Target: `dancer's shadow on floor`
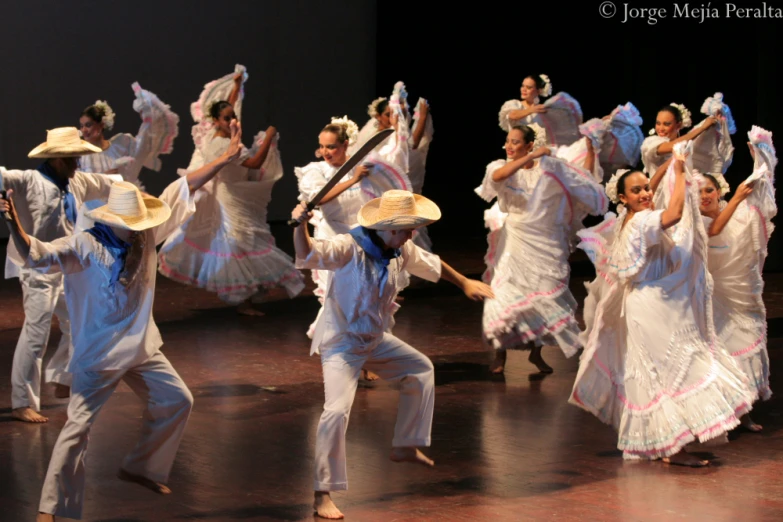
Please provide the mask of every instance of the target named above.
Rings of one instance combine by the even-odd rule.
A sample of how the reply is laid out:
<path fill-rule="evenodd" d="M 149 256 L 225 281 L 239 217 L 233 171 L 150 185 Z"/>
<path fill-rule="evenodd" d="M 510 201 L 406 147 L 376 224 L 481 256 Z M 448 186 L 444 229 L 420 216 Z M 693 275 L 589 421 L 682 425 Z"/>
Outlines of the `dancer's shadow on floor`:
<path fill-rule="evenodd" d="M 505 373 L 496 374 L 491 371 L 489 364 L 483 363 L 457 362 L 444 362 L 440 363 L 435 363 L 435 385 L 438 386 L 461 382 L 493 382 L 506 383 Z M 537 372 L 528 375 L 528 381 L 541 381 L 551 374 Z"/>
<path fill-rule="evenodd" d="M 258 520 L 259 518 L 286 521 L 297 521 L 306 518 L 314 512 L 311 504 L 297 504 L 288 506 L 249 506 L 232 509 L 227 509 L 188 514 L 178 516 L 177 519 L 192 520 L 215 520 L 219 521 L 234 520 Z M 125 522 L 118 520 L 107 520 L 101 522 Z"/>
<path fill-rule="evenodd" d="M 219 384 L 217 385 L 208 385 L 190 389 L 195 397 L 209 398 L 226 397 L 241 397 L 252 396 L 269 393 L 276 394 L 284 394 L 288 392 L 274 386 L 261 386 L 253 384 Z"/>
<path fill-rule="evenodd" d="M 97 522 L 146 522 L 145 520 L 137 518 L 112 518 L 110 519 L 101 519 L 94 521 Z"/>
<path fill-rule="evenodd" d="M 472 381 L 491 381 L 495 375 L 491 373 L 487 364 L 464 362 L 443 362 L 441 363 L 435 363 L 435 385 L 438 386 L 461 382 Z"/>

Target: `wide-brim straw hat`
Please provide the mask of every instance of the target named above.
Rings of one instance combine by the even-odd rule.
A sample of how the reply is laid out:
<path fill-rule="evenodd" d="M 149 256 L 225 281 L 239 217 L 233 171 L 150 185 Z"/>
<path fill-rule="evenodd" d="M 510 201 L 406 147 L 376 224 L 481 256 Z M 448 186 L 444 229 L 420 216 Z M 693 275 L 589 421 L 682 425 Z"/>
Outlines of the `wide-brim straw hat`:
<path fill-rule="evenodd" d="M 156 226 L 166 221 L 171 215 L 171 208 L 160 199 L 149 196 L 143 196 L 136 186 L 131 183 L 122 181 L 112 184 L 107 204 L 89 211 L 84 214 L 94 221 L 113 227 L 136 231 L 142 231 Z"/>
<path fill-rule="evenodd" d="M 441 218 L 441 212 L 437 205 L 429 199 L 417 194 L 402 190 L 390 190 L 383 193 L 382 197 L 372 200 L 364 205 L 358 213 L 358 223 L 363 227 L 376 230 L 401 230 L 422 227 L 433 223 Z"/>
<path fill-rule="evenodd" d="M 51 158 L 78 157 L 103 151 L 103 150 L 81 139 L 79 132 L 75 127 L 61 127 L 47 131 L 47 141 L 34 148 L 27 156 L 31 158 Z"/>

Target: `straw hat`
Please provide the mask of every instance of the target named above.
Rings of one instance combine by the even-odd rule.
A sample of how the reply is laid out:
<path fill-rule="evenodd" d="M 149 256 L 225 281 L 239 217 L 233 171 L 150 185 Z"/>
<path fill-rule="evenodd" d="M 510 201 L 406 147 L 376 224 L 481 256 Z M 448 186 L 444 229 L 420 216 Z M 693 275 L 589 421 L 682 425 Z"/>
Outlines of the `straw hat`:
<path fill-rule="evenodd" d="M 107 204 L 89 211 L 84 214 L 94 221 L 113 227 L 136 231 L 142 231 L 156 226 L 166 221 L 171 216 L 171 210 L 169 206 L 158 198 L 150 197 L 144 197 L 135 185 L 125 181 L 112 184 Z"/>
<path fill-rule="evenodd" d="M 423 196 L 402 190 L 390 190 L 383 193 L 382 198 L 377 198 L 365 204 L 358 213 L 358 221 L 360 225 L 370 229 L 379 230 L 398 230 L 416 228 L 431 224 L 441 218 L 441 211 L 435 203 Z"/>
<path fill-rule="evenodd" d="M 82 156 L 102 151 L 103 150 L 81 139 L 78 130 L 74 127 L 61 127 L 47 131 L 47 141 L 34 148 L 27 156 L 31 158 L 52 158 L 75 157 Z"/>

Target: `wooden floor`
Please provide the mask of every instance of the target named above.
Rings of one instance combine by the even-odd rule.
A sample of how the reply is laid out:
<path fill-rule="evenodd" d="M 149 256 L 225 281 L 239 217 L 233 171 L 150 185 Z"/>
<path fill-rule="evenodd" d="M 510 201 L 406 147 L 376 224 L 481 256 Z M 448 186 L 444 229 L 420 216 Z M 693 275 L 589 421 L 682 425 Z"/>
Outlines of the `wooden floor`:
<path fill-rule="evenodd" d="M 349 490 L 333 496 L 349 521 L 671 521 L 783 521 L 783 402 L 778 395 L 756 407 L 754 419 L 765 426 L 762 434 L 733 433 L 731 444 L 711 449 L 718 458 L 711 467 L 695 470 L 668 466 L 658 462 L 624 463 L 612 428 L 566 402 L 579 364 L 553 348 L 543 353 L 556 372 L 542 378 L 519 351 L 510 353 L 505 379 L 492 379 L 488 371 L 488 356 L 480 343 L 481 304 L 470 302 L 444 282 L 406 290 L 394 333 L 430 356 L 436 367 L 436 404 L 430 456 L 437 462 L 434 470 L 387 460 L 396 412 L 397 392 L 383 384 L 358 390 L 348 431 Z M 241 317 L 210 294 L 159 278 L 154 315 L 164 338 L 163 350 L 194 393 L 195 404 L 169 484 L 175 493 L 164 498 L 114 478 L 124 453 L 133 446 L 140 426 L 141 404 L 123 383 L 105 407 L 92 431 L 87 462 L 87 489 L 83 520 L 109 522 L 162 521 L 311 521 L 314 438 L 324 398 L 318 357 L 310 357 L 305 330 L 317 312 L 317 303 L 310 293 L 293 300 L 283 299 L 260 305 L 266 317 Z M 0 282 L 0 376 L 0 396 L 4 397 L 0 420 L 0 521 L 34 521 L 43 480 L 57 435 L 66 419 L 66 400 L 55 400 L 47 385 L 43 399 L 48 425 L 31 425 L 11 420 L 9 379 L 13 352 L 23 318 L 18 280 Z M 773 391 L 780 392 L 783 367 L 783 273 L 766 278 Z M 479 237 L 459 251 L 435 243 L 444 260 L 477 277 L 482 269 L 484 241 Z M 576 261 L 571 287 L 581 304 L 589 265 Z"/>

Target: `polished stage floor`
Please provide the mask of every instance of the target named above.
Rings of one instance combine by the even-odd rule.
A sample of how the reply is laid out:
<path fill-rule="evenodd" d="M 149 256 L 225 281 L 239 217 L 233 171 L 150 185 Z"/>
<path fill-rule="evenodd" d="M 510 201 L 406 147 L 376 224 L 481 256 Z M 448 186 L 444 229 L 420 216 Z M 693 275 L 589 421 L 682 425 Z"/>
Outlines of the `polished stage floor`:
<path fill-rule="evenodd" d="M 783 274 L 768 275 L 766 296 L 774 397 L 756 408 L 754 419 L 765 427 L 763 433 L 734 432 L 731 444 L 710 449 L 718 457 L 709 468 L 693 470 L 655 462 L 625 463 L 616 449 L 615 432 L 591 415 L 566 403 L 579 364 L 553 348 L 543 351 L 555 374 L 539 376 L 523 352 L 510 352 L 505 379 L 493 379 L 488 370 L 489 359 L 480 342 L 481 303 L 470 302 L 446 282 L 406 290 L 394 333 L 432 358 L 436 368 L 436 406 L 430 455 L 437 463 L 434 469 L 388 461 L 398 392 L 382 383 L 358 389 L 348 430 L 349 491 L 333 495 L 349 521 L 675 521 L 783 521 L 783 406 L 780 374 L 783 369 Z M 123 383 L 98 417 L 89 444 L 84 520 L 108 522 L 163 521 L 312 521 L 312 471 L 315 431 L 322 408 L 323 392 L 319 359 L 311 356 L 305 331 L 319 308 L 310 291 L 294 300 L 279 298 L 259 306 L 265 317 L 241 317 L 211 294 L 159 278 L 154 315 L 164 338 L 164 352 L 192 390 L 196 403 L 169 483 L 174 494 L 162 497 L 114 478 L 122 458 L 137 439 L 142 405 Z M 66 400 L 55 399 L 48 385 L 42 395 L 49 424 L 33 425 L 11 420 L 9 382 L 13 352 L 23 318 L 18 281 L 0 282 L 0 398 L 0 521 L 34 521 L 42 483 L 54 443 L 66 417 Z M 442 240 L 435 248 L 458 269 L 477 277 L 483 268 L 484 238 L 475 238 L 457 251 Z M 590 265 L 577 259 L 571 286 L 581 304 Z M 60 336 L 55 326 L 50 348 Z"/>

